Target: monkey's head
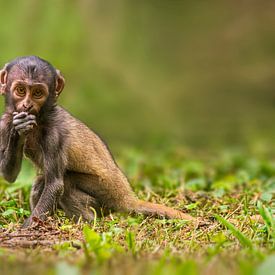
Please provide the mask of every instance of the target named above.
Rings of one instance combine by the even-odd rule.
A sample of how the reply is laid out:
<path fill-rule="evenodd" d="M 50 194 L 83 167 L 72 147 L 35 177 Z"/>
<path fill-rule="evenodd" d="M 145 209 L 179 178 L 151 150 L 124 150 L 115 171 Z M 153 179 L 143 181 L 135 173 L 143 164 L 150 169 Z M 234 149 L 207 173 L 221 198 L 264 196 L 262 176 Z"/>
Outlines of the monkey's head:
<path fill-rule="evenodd" d="M 0 93 L 5 96 L 6 101 L 6 105 L 11 111 L 22 112 L 27 112 L 31 114 L 37 115 L 43 111 L 50 108 L 55 105 L 55 103 L 59 95 L 62 91 L 64 87 L 65 81 L 58 70 L 57 70 L 48 62 L 36 56 L 29 56 L 25 57 L 19 57 L 4 66 L 4 67 L 0 72 Z"/>

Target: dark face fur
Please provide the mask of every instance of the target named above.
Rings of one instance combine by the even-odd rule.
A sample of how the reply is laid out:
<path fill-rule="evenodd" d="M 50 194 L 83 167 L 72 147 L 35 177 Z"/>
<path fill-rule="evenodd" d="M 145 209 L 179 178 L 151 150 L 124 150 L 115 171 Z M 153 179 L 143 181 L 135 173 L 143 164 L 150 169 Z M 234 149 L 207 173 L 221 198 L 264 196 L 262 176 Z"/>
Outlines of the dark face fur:
<path fill-rule="evenodd" d="M 42 109 L 47 109 L 48 106 L 53 106 L 57 98 L 64 86 L 64 79 L 57 70 L 54 69 L 53 66 L 46 61 L 34 56 L 24 57 L 18 58 L 6 65 L 0 73 L 1 79 L 1 93 L 6 96 L 6 103 L 13 111 L 20 112 L 26 112 L 34 115 L 38 115 Z"/>

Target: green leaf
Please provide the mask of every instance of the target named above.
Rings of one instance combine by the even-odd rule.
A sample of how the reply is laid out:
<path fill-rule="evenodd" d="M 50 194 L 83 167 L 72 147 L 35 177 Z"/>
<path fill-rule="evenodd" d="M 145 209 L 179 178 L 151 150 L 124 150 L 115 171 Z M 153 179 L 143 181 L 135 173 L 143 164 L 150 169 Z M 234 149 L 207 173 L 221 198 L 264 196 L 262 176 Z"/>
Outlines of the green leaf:
<path fill-rule="evenodd" d="M 133 232 L 129 231 L 127 231 L 126 234 L 126 240 L 128 244 L 128 246 L 134 256 L 136 253 L 136 247 L 135 236 Z"/>
<path fill-rule="evenodd" d="M 270 202 L 272 200 L 273 194 L 270 192 L 264 192 L 263 194 L 262 192 L 261 198 L 260 196 L 261 200 L 268 202 Z"/>
<path fill-rule="evenodd" d="M 218 215 L 215 215 L 215 218 L 223 225 L 229 229 L 234 236 L 238 239 L 242 246 L 251 248 L 252 250 L 253 246 L 253 245 L 251 241 L 240 231 L 232 224 L 222 217 Z"/>
<path fill-rule="evenodd" d="M 83 229 L 83 232 L 85 240 L 88 244 L 92 245 L 97 243 L 100 242 L 101 238 L 100 235 L 90 228 L 89 226 L 85 225 Z"/>
<path fill-rule="evenodd" d="M 186 182 L 185 186 L 188 190 L 189 189 L 193 191 L 202 190 L 206 187 L 206 182 L 204 178 L 194 178 L 196 179 L 192 179 Z"/>
<path fill-rule="evenodd" d="M 9 216 L 16 213 L 16 210 L 11 208 L 8 209 L 2 213 L 2 216 L 7 217 L 5 216 Z"/>
<path fill-rule="evenodd" d="M 260 265 L 258 267 L 255 274 L 258 275 L 272 275 L 274 274 L 275 266 L 275 255 L 271 255 Z"/>
<path fill-rule="evenodd" d="M 69 263 L 63 262 L 61 262 L 56 265 L 56 267 L 55 274 L 58 275 L 65 275 L 63 274 L 70 275 L 76 275 L 80 274 L 80 270 L 76 267 L 78 266 L 74 266 L 67 264 Z"/>
<path fill-rule="evenodd" d="M 189 210 L 194 209 L 198 206 L 199 203 L 197 201 L 196 203 L 192 203 L 185 206 L 185 208 Z"/>
<path fill-rule="evenodd" d="M 275 228 L 275 223 L 274 218 L 268 208 L 267 208 L 263 205 L 261 201 L 258 201 L 257 203 L 257 207 L 259 211 L 259 212 L 263 219 L 267 227 L 267 229 L 270 235 L 272 235 L 274 238 Z"/>

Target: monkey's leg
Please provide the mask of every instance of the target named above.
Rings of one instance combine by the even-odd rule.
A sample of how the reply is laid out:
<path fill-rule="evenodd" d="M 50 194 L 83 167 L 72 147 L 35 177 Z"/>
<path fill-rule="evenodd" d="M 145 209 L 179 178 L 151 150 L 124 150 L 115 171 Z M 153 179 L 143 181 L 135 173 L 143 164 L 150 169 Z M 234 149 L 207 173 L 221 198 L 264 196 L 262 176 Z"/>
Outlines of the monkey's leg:
<path fill-rule="evenodd" d="M 101 205 L 105 206 L 107 209 L 116 211 L 125 212 L 141 213 L 142 214 L 162 217 L 169 218 L 174 218 L 188 220 L 194 220 L 194 218 L 187 214 L 164 205 L 143 201 L 139 200 L 134 194 L 129 184 L 124 177 L 119 177 L 117 178 L 115 174 L 112 181 L 108 181 L 100 179 L 99 177 L 95 175 L 79 174 L 77 183 L 80 189 L 93 196 L 99 201 Z"/>
<path fill-rule="evenodd" d="M 95 199 L 87 194 L 81 191 L 81 190 L 76 189 L 71 192 L 70 196 L 63 196 L 61 199 L 59 203 L 60 207 L 64 210 L 65 214 L 68 218 L 72 218 L 76 222 L 81 216 L 84 220 L 89 222 L 93 220 L 95 216 L 94 213 L 93 209 L 95 209 L 96 203 Z"/>
<path fill-rule="evenodd" d="M 64 193 L 61 198 L 59 202 L 59 206 L 63 209 L 67 217 L 72 218 L 76 221 L 81 217 L 87 221 L 92 221 L 94 218 L 94 210 L 100 215 L 101 211 L 100 206 L 97 200 L 92 196 L 79 189 L 77 185 L 73 180 L 77 180 L 77 177 L 73 177 L 67 173 L 64 180 L 65 184 L 65 188 Z"/>
<path fill-rule="evenodd" d="M 35 180 L 35 182 L 34 182 L 31 190 L 30 201 L 30 206 L 32 212 L 33 210 L 37 204 L 42 193 L 44 188 L 45 180 L 43 175 L 39 175 Z"/>
<path fill-rule="evenodd" d="M 71 172 L 70 173 L 71 178 L 76 185 L 78 189 L 95 198 L 100 206 L 104 208 L 106 213 L 106 210 L 117 211 L 127 211 L 129 208 L 129 204 L 133 205 L 132 204 L 138 201 L 130 187 L 127 182 L 123 182 L 123 178 L 114 178 L 118 180 L 116 182 L 112 181 L 107 182 L 107 181 L 94 174 L 75 173 Z"/>

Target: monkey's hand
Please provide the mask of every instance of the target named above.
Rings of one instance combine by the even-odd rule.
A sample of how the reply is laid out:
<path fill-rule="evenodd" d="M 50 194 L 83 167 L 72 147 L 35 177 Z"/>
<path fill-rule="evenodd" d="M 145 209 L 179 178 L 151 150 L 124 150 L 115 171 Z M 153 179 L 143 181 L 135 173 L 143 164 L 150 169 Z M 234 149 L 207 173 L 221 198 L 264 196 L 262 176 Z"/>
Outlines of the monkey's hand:
<path fill-rule="evenodd" d="M 36 117 L 33 115 L 26 112 L 14 112 L 13 115 L 13 125 L 15 129 L 19 134 L 21 137 L 22 133 L 24 135 L 30 132 L 36 124 Z"/>

